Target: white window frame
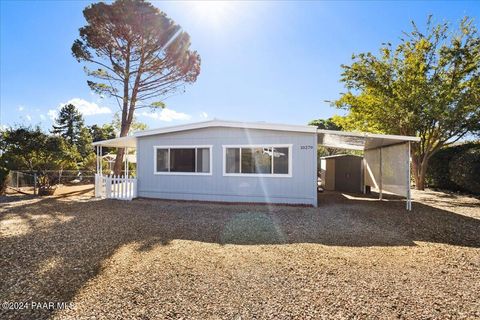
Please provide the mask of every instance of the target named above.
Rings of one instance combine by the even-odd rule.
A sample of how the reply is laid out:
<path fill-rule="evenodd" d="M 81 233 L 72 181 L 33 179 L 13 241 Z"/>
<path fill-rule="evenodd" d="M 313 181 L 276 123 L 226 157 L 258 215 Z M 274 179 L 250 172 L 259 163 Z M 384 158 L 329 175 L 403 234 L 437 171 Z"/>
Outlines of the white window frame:
<path fill-rule="evenodd" d="M 223 176 L 240 177 L 272 177 L 276 178 L 280 177 L 287 178 L 291 178 L 293 175 L 292 168 L 293 168 L 292 164 L 293 154 L 292 152 L 293 148 L 293 144 L 257 144 L 255 145 L 223 145 Z M 272 150 L 272 173 L 268 174 L 263 173 L 259 174 L 251 173 L 241 173 L 241 164 L 242 154 L 241 149 L 243 148 L 288 148 L 289 152 L 288 161 L 288 174 L 273 173 L 274 168 L 273 165 L 273 149 Z M 226 148 L 240 148 L 240 173 L 226 173 Z"/>
<path fill-rule="evenodd" d="M 154 175 L 183 175 L 204 176 L 212 176 L 212 149 L 213 145 L 156 145 L 153 146 L 154 156 L 154 166 L 153 171 Z M 209 148 L 209 172 L 177 172 L 163 171 L 157 172 L 157 149 L 168 149 L 168 167 L 170 171 L 170 149 L 195 149 L 195 170 L 197 170 L 197 148 Z"/>

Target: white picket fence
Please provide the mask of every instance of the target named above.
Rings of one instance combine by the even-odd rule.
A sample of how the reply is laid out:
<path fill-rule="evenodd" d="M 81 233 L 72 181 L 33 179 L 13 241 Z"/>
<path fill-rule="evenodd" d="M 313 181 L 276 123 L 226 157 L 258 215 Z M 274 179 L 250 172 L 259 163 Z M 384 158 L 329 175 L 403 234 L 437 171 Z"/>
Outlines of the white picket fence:
<path fill-rule="evenodd" d="M 132 177 L 110 175 L 106 176 L 97 174 L 95 176 L 95 196 L 99 198 L 115 199 L 124 200 L 131 200 L 137 197 L 137 179 Z"/>

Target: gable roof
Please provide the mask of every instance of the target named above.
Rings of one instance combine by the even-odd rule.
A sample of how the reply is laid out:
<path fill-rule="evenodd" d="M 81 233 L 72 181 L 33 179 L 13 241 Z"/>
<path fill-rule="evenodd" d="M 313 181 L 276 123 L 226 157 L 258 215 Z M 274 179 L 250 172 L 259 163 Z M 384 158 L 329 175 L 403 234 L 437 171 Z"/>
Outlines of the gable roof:
<path fill-rule="evenodd" d="M 134 136 L 139 137 L 182 131 L 214 127 L 221 127 L 238 128 L 251 129 L 298 132 L 316 133 L 317 127 L 313 126 L 277 124 L 262 122 L 248 122 L 228 121 L 215 119 L 213 120 L 206 121 L 166 127 L 136 132 Z"/>
<path fill-rule="evenodd" d="M 136 147 L 136 139 L 140 137 L 185 131 L 205 128 L 220 127 L 266 130 L 289 132 L 298 132 L 309 133 L 318 135 L 318 143 L 325 146 L 357 150 L 363 150 L 381 147 L 410 141 L 415 142 L 421 141 L 417 137 L 393 135 L 376 134 L 357 132 L 350 132 L 318 129 L 313 126 L 278 124 L 262 122 L 245 122 L 218 120 L 215 120 L 206 121 L 186 124 L 141 131 L 137 132 L 130 136 L 95 142 L 92 144 L 95 146 L 116 147 L 120 148 L 127 147 Z"/>

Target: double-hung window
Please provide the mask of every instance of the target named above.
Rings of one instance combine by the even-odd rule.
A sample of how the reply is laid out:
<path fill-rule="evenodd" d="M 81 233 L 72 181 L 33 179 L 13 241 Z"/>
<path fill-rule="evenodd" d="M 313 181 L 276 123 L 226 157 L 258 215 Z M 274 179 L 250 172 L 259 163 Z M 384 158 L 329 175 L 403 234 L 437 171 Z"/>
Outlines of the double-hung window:
<path fill-rule="evenodd" d="M 229 176 L 257 176 L 261 175 L 268 176 L 276 176 L 291 177 L 292 174 L 291 169 L 291 145 L 257 145 L 253 146 L 224 146 L 224 175 Z"/>
<path fill-rule="evenodd" d="M 211 175 L 211 165 L 212 161 L 211 156 L 211 146 L 154 146 L 154 166 L 155 164 L 154 173 L 157 174 L 188 174 Z"/>

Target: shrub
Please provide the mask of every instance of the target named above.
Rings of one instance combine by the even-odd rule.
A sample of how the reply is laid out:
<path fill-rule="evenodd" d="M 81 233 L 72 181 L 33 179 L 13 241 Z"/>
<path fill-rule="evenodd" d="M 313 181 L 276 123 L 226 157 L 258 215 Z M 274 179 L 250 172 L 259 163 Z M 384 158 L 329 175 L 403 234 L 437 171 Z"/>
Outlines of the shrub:
<path fill-rule="evenodd" d="M 464 144 L 447 147 L 434 154 L 430 160 L 427 172 L 427 182 L 429 186 L 454 191 L 464 191 L 476 194 L 480 194 L 480 143 L 466 143 Z"/>
<path fill-rule="evenodd" d="M 466 191 L 475 194 L 480 194 L 480 146 L 476 146 L 466 150 L 465 151 L 454 156 L 450 162 L 449 167 L 449 172 L 450 180 L 458 186 L 459 186 L 461 190 Z"/>

